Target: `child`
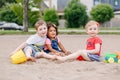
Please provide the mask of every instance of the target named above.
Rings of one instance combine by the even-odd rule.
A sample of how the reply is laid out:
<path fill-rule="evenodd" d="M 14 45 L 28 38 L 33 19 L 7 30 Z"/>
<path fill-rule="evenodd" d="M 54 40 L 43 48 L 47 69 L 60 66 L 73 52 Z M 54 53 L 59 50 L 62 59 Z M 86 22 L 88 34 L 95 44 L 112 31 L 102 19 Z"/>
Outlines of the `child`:
<path fill-rule="evenodd" d="M 16 50 L 11 53 L 11 55 L 21 49 L 24 51 L 27 58 L 27 60 L 36 61 L 35 58 L 42 57 L 49 58 L 53 59 L 55 57 L 52 55 L 47 54 L 43 52 L 42 52 L 45 42 L 46 39 L 47 29 L 46 23 L 42 20 L 38 20 L 40 21 L 37 21 L 35 25 L 36 32 L 37 33 L 31 36 L 16 49 Z"/>
<path fill-rule="evenodd" d="M 48 23 L 47 26 L 48 27 L 47 39 L 46 39 L 45 47 L 44 50 L 46 53 L 52 53 L 52 54 L 56 54 L 57 56 L 63 55 L 64 52 L 67 55 L 71 53 L 65 49 L 60 40 L 57 36 L 58 35 L 58 30 L 55 24 L 52 23 Z M 59 49 L 59 48 L 61 48 Z M 60 49 L 62 49 L 60 50 Z"/>
<path fill-rule="evenodd" d="M 100 61 L 100 54 L 101 50 L 102 40 L 97 36 L 99 35 L 97 35 L 99 30 L 99 26 L 98 22 L 94 21 L 90 21 L 86 24 L 85 29 L 86 27 L 86 31 L 89 36 L 88 40 L 87 38 L 86 49 L 84 50 L 80 50 L 74 53 L 67 56 L 63 57 L 58 56 L 57 59 L 60 61 L 65 61 L 71 59 L 79 59 L 79 57 L 81 57 L 85 60 L 90 61 Z"/>

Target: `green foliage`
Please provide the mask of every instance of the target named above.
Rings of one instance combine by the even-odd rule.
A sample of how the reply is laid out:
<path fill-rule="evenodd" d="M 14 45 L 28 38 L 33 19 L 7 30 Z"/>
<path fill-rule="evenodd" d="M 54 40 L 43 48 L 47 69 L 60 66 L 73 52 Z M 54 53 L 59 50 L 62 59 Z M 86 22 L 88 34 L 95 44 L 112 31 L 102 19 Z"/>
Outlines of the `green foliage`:
<path fill-rule="evenodd" d="M 30 6 L 40 8 L 41 6 L 41 1 L 43 0 L 29 0 L 29 5 L 32 5 Z"/>
<path fill-rule="evenodd" d="M 17 3 L 22 3 L 22 5 L 24 0 L 16 0 Z"/>
<path fill-rule="evenodd" d="M 16 3 L 9 4 L 10 9 L 11 9 L 18 18 L 21 23 L 23 22 L 23 0 L 15 0 L 18 2 Z M 38 11 L 32 11 L 31 9 L 31 5 L 35 3 L 32 3 L 32 4 L 28 6 L 28 26 L 33 27 L 35 23 L 40 17 L 40 12 Z M 41 0 L 39 0 L 39 1 L 40 1 Z M 31 3 L 31 2 L 30 1 L 30 3 Z"/>
<path fill-rule="evenodd" d="M 14 22 L 19 24 L 23 24 L 23 0 L 0 0 L 0 3 L 1 1 L 0 5 L 4 3 L 5 5 L 5 3 L 7 4 L 1 8 L 0 9 L 1 9 L 0 12 L 0 21 Z M 34 8 L 38 8 L 39 9 L 40 8 L 40 4 L 42 0 L 29 0 L 28 11 L 28 25 L 31 27 L 33 27 L 35 23 L 41 16 L 40 15 L 40 11 L 33 11 L 31 10 L 34 6 Z M 5 2 L 9 2 L 7 3 Z"/>
<path fill-rule="evenodd" d="M 91 12 L 90 13 L 93 19 L 101 23 L 104 23 L 105 21 L 109 21 L 110 19 L 114 17 L 114 12 L 112 7 L 108 4 L 100 4 L 92 8 Z"/>
<path fill-rule="evenodd" d="M 86 6 L 79 2 L 81 1 L 78 0 L 72 0 L 65 9 L 64 12 L 64 17 L 66 21 L 66 26 L 69 28 L 75 28 L 76 27 L 77 28 L 81 26 L 84 26 L 88 20 L 88 17 L 86 11 Z"/>
<path fill-rule="evenodd" d="M 28 19 L 29 25 L 30 27 L 34 27 L 34 25 L 36 22 L 36 20 L 37 22 L 40 17 L 39 12 L 40 11 L 32 11 L 28 12 L 29 14 L 28 15 Z"/>
<path fill-rule="evenodd" d="M 17 16 L 16 16 L 12 10 L 6 5 L 6 7 L 5 5 L 2 9 L 1 7 L 0 14 L 0 21 L 13 22 L 20 24 L 21 24 L 18 20 Z"/>
<path fill-rule="evenodd" d="M 9 5 L 10 8 L 18 18 L 19 21 L 22 25 L 23 15 L 23 6 L 20 4 L 13 3 L 11 4 L 6 4 Z"/>
<path fill-rule="evenodd" d="M 17 1 L 13 0 L 0 0 L 0 8 L 6 4 L 7 3 L 15 3 Z"/>
<path fill-rule="evenodd" d="M 58 25 L 58 17 L 57 13 L 55 9 L 46 9 L 44 12 L 43 19 L 47 22 L 52 22 L 57 25 Z"/>

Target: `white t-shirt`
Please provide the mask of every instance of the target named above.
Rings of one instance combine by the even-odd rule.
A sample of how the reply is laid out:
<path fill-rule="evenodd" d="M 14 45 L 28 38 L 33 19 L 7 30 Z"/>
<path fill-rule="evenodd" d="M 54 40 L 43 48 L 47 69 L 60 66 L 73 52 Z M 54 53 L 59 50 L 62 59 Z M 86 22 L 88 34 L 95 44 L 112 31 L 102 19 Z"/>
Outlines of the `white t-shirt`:
<path fill-rule="evenodd" d="M 45 45 L 46 35 L 45 37 L 41 37 L 37 34 L 30 36 L 26 41 L 27 44 L 34 44 L 40 46 L 44 46 Z"/>

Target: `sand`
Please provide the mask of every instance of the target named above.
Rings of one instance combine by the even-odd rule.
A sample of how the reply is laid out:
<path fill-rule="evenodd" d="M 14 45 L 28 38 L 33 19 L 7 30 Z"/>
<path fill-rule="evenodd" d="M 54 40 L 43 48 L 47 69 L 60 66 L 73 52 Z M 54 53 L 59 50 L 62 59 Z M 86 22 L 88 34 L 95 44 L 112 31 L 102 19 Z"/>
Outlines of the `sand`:
<path fill-rule="evenodd" d="M 53 61 L 42 58 L 43 59 L 37 59 L 37 62 L 27 62 L 20 64 L 16 65 L 11 63 L 11 62 L 8 55 L 11 52 L 19 45 L 29 37 L 31 35 L 0 35 L 0 80 L 119 80 L 120 78 L 120 64 L 118 63 L 111 63 L 113 64 L 102 62 L 94 62 L 80 61 L 74 60 L 76 61 L 69 61 L 62 63 L 61 63 L 57 61 Z M 85 40 L 86 40 L 88 36 L 86 35 L 59 35 L 60 38 L 62 42 L 66 49 L 72 52 L 73 52 L 80 49 L 84 49 L 85 47 Z M 102 55 L 103 57 L 105 53 L 108 52 L 120 51 L 120 36 L 118 35 L 100 35 L 103 41 Z"/>

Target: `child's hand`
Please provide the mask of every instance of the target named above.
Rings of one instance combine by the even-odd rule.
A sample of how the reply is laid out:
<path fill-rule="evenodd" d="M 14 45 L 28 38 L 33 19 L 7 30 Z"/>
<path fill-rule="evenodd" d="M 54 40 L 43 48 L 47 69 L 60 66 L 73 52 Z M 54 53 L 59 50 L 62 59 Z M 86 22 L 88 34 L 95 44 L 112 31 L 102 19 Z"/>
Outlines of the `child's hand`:
<path fill-rule="evenodd" d="M 62 56 L 64 54 L 61 52 L 57 52 L 56 55 L 58 56 Z"/>
<path fill-rule="evenodd" d="M 14 54 L 12 53 L 10 53 L 9 56 L 10 57 Z"/>
<path fill-rule="evenodd" d="M 20 50 L 15 50 L 9 54 L 9 57 L 13 56 L 12 55 L 18 51 Z"/>
<path fill-rule="evenodd" d="M 67 55 L 72 54 L 70 51 L 66 51 L 65 54 Z"/>
<path fill-rule="evenodd" d="M 10 53 L 9 56 L 10 57 L 17 51 L 14 51 Z"/>

